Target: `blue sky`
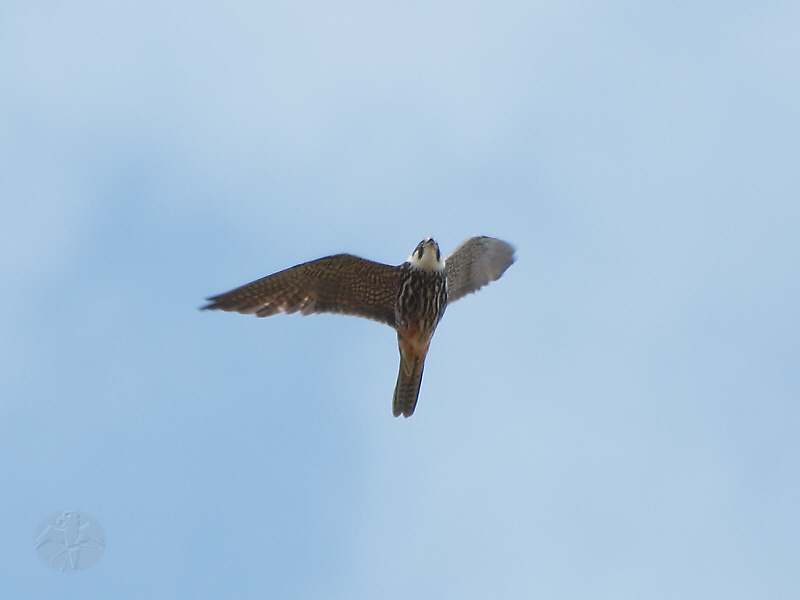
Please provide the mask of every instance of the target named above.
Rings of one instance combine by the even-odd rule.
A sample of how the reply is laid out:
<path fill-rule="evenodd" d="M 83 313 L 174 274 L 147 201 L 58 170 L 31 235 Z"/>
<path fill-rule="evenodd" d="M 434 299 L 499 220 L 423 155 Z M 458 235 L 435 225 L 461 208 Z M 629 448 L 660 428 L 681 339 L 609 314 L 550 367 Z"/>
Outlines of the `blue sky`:
<path fill-rule="evenodd" d="M 792 2 L 612 3 L 552 2 L 430 3 L 6 3 L 0 9 L 0 337 L 0 572 L 6 597 L 115 598 L 788 598 L 800 595 L 800 374 L 800 7 Z M 449 307 L 431 346 L 417 411 L 410 420 L 390 417 L 398 357 L 394 331 L 373 322 L 334 316 L 256 318 L 197 311 L 204 298 L 297 263 L 340 251 L 398 265 L 423 237 L 435 236 L 445 253 L 475 233 L 501 237 L 517 246 L 517 261 L 501 280 Z M 97 565 L 65 576 L 42 566 L 31 545 L 37 526 L 49 514 L 74 507 L 95 517 L 107 532 L 107 550 Z"/>

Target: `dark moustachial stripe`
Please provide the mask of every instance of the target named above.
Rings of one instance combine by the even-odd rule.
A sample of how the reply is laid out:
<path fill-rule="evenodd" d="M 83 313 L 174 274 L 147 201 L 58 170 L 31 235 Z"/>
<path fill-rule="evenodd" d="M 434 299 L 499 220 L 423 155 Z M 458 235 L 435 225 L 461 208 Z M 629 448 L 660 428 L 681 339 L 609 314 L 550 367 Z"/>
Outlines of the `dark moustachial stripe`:
<path fill-rule="evenodd" d="M 432 336 L 448 305 L 499 278 L 514 261 L 514 248 L 506 242 L 485 236 L 476 236 L 468 239 L 455 249 L 442 263 L 440 250 L 434 239 L 428 238 L 418 244 L 408 262 L 395 266 L 379 263 L 348 254 L 336 254 L 296 265 L 208 299 L 203 309 L 231 311 L 265 317 L 280 313 L 335 313 L 368 318 L 386 324 L 397 331 L 401 362 L 393 402 L 393 414 L 408 417 L 414 414 L 426 356 Z M 436 260 L 431 256 L 427 252 L 435 252 Z"/>

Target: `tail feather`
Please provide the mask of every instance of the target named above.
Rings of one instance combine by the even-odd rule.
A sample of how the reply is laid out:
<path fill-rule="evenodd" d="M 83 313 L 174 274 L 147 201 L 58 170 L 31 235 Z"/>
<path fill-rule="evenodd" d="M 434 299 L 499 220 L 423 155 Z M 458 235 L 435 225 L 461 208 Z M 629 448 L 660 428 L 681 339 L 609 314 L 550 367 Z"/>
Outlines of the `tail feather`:
<path fill-rule="evenodd" d="M 424 356 L 409 360 L 403 357 L 401 352 L 401 358 L 399 372 L 393 399 L 393 415 L 396 417 L 402 414 L 406 418 L 411 416 L 414 412 L 418 398 L 423 371 L 425 358 Z"/>

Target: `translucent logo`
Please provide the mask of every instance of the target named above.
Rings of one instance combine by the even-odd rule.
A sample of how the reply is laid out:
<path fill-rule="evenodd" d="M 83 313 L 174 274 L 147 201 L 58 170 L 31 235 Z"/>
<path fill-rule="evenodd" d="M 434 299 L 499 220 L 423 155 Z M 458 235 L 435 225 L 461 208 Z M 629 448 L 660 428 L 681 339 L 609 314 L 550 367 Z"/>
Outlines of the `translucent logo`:
<path fill-rule="evenodd" d="M 38 526 L 33 543 L 36 553 L 45 564 L 60 572 L 75 572 L 84 570 L 95 564 L 101 558 L 106 546 L 106 535 L 99 523 L 89 515 L 76 510 L 66 510 L 49 516 Z"/>

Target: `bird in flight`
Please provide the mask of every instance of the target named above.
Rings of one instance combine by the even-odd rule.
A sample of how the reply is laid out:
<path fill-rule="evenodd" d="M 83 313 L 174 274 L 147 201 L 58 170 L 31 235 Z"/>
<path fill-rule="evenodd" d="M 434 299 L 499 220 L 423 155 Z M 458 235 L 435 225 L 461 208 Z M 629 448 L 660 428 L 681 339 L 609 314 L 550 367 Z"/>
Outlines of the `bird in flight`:
<path fill-rule="evenodd" d="M 348 254 L 337 254 L 297 265 L 211 298 L 203 309 L 230 311 L 266 317 L 282 312 L 307 314 L 322 313 L 337 313 L 367 318 L 386 324 L 396 330 L 400 354 L 400 367 L 393 398 L 393 415 L 408 417 L 413 414 L 417 403 L 425 359 L 435 330 L 449 304 L 499 278 L 514 261 L 514 248 L 506 242 L 491 237 L 477 236 L 469 238 L 443 260 L 436 240 L 428 238 L 419 243 L 407 261 L 398 266 L 385 265 Z"/>

